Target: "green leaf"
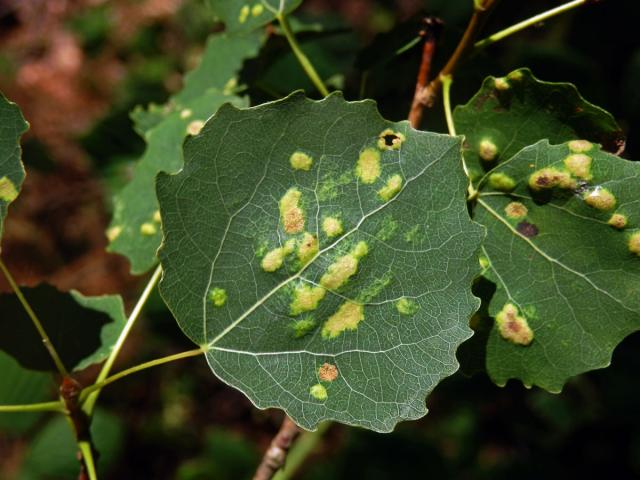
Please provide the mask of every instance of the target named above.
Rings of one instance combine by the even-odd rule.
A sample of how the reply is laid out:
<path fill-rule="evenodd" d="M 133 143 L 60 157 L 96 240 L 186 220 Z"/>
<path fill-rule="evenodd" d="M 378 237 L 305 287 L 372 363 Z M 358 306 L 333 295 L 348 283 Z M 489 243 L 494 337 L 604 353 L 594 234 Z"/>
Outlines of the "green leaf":
<path fill-rule="evenodd" d="M 107 357 L 126 321 L 121 297 L 116 295 L 95 297 L 86 297 L 77 292 L 63 293 L 49 285 L 44 284 L 33 288 L 23 288 L 23 293 L 36 312 L 42 324 L 66 367 L 78 370 L 103 360 Z M 0 319 L 0 349 L 12 356 L 25 368 L 34 370 L 57 371 L 35 328 L 15 295 L 5 294 L 0 296 L 0 309 L 3 313 Z"/>
<path fill-rule="evenodd" d="M 255 0 L 251 1 L 241 0 L 206 0 L 209 6 L 219 20 L 225 23 L 226 30 L 230 32 L 249 31 L 257 29 L 276 19 L 276 13 L 282 4 L 284 13 L 289 13 L 294 10 L 301 4 L 302 0 Z"/>
<path fill-rule="evenodd" d="M 28 124 L 25 120 L 17 105 L 7 100 L 0 91 L 0 239 L 2 238 L 4 217 L 6 217 L 9 204 L 15 200 L 24 180 L 25 174 L 21 161 L 20 137 L 28 128 Z"/>
<path fill-rule="evenodd" d="M 624 147 L 624 138 L 621 129 L 609 113 L 583 99 L 572 84 L 539 81 L 528 69 L 520 69 L 500 78 L 488 77 L 477 94 L 465 105 L 456 107 L 454 114 L 456 130 L 465 136 L 464 157 L 474 180 L 478 180 L 484 172 L 491 169 L 499 162 L 507 160 L 523 148 L 547 138 L 553 145 L 573 139 L 586 139 L 604 146 L 607 151 L 616 152 Z"/>
<path fill-rule="evenodd" d="M 77 456 L 77 445 L 70 428 L 68 420 L 62 416 L 53 417 L 36 436 L 31 443 L 18 478 L 22 480 L 52 480 L 77 478 L 80 466 Z M 91 434 L 99 455 L 96 459 L 98 472 L 102 478 L 117 461 L 122 452 L 124 436 L 124 427 L 122 421 L 118 417 L 103 410 L 97 409 L 93 418 L 91 426 Z"/>
<path fill-rule="evenodd" d="M 161 240 L 161 230 L 159 222 L 157 201 L 154 190 L 155 177 L 159 171 L 176 172 L 182 165 L 182 144 L 189 132 L 196 133 L 203 123 L 226 101 L 241 106 L 246 106 L 246 100 L 233 95 L 236 75 L 245 59 L 256 55 L 262 40 L 259 33 L 248 35 L 234 35 L 222 34 L 210 36 L 199 67 L 185 77 L 185 88 L 173 97 L 165 107 L 152 106 L 147 110 L 135 110 L 132 116 L 137 131 L 143 134 L 147 143 L 147 148 L 135 168 L 131 182 L 114 198 L 114 216 L 107 234 L 110 241 L 109 250 L 128 256 L 133 274 L 145 273 L 157 262 L 156 252 Z"/>
<path fill-rule="evenodd" d="M 346 102 L 338 92 L 317 103 L 297 93 L 282 100 L 242 111 L 226 104 L 185 147 L 185 167 L 176 175 L 160 174 L 156 183 L 166 238 L 159 252 L 164 274 L 159 290 L 184 332 L 198 345 L 208 345 L 207 360 L 216 376 L 245 393 L 258 408 L 279 407 L 304 428 L 314 429 L 321 420 L 330 419 L 379 431 L 390 431 L 399 420 L 418 418 L 426 413 L 424 398 L 440 380 L 456 371 L 455 348 L 469 336 L 468 318 L 479 305 L 471 293 L 471 281 L 478 272 L 476 252 L 484 232 L 468 216 L 464 194 L 466 181 L 461 169 L 460 141 L 449 136 L 415 131 L 406 122 L 390 123 L 381 118 L 373 102 Z"/>
<path fill-rule="evenodd" d="M 510 192 L 499 191 L 490 181 L 483 182 L 473 218 L 486 226 L 488 234 L 483 247 L 485 275 L 498 286 L 488 311 L 496 320 L 489 334 L 486 347 L 486 368 L 492 379 L 501 386 L 514 377 L 528 386 L 535 385 L 557 393 L 569 377 L 590 370 L 609 366 L 613 349 L 627 336 L 640 328 L 640 202 L 640 165 L 601 151 L 599 147 L 584 141 L 574 141 L 554 147 L 545 140 L 523 150 L 497 167 L 491 174 L 512 180 L 515 186 Z"/>
<path fill-rule="evenodd" d="M 0 405 L 37 403 L 50 400 L 53 383 L 50 374 L 28 370 L 22 367 L 10 356 L 0 350 L 0 372 L 2 372 L 2 380 L 0 384 Z M 4 434 L 9 433 L 21 434 L 29 428 L 42 416 L 42 412 L 30 412 L 6 413 L 2 412 L 0 416 L 0 429 Z"/>

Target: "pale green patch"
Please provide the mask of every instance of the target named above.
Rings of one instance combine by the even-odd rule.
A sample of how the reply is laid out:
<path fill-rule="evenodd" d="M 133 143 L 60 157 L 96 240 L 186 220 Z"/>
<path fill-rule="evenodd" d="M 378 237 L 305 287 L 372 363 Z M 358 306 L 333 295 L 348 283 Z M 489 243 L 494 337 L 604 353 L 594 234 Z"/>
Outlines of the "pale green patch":
<path fill-rule="evenodd" d="M 387 271 L 381 278 L 377 278 L 374 280 L 362 290 L 358 296 L 358 301 L 361 303 L 368 303 L 378 295 L 380 294 L 380 292 L 390 284 L 393 277 L 391 272 Z"/>
<path fill-rule="evenodd" d="M 290 305 L 290 314 L 295 316 L 299 314 L 317 309 L 319 302 L 326 296 L 326 289 L 320 286 L 315 287 L 305 284 L 296 287 L 293 291 L 293 299 Z"/>
<path fill-rule="evenodd" d="M 401 189 L 403 181 L 401 176 L 399 174 L 395 174 L 387 180 L 387 182 L 385 186 L 381 188 L 378 192 L 379 197 L 384 201 L 388 201 L 397 195 L 397 194 Z"/>
<path fill-rule="evenodd" d="M 368 246 L 364 241 L 360 241 L 350 253 L 339 258 L 335 262 L 329 266 L 328 271 L 322 277 L 320 283 L 323 287 L 332 290 L 336 290 L 345 284 L 351 276 L 353 276 L 357 271 L 359 260 L 368 253 Z"/>
<path fill-rule="evenodd" d="M 297 151 L 292 154 L 290 158 L 290 163 L 291 167 L 297 170 L 309 171 L 311 168 L 313 163 L 313 159 L 308 155 L 302 152 Z"/>
<path fill-rule="evenodd" d="M 307 335 L 313 331 L 316 327 L 317 323 L 310 317 L 295 321 L 290 325 L 293 330 L 293 334 L 295 338 L 301 338 Z"/>
<path fill-rule="evenodd" d="M 384 217 L 381 223 L 381 227 L 376 234 L 376 238 L 382 241 L 387 241 L 392 238 L 395 234 L 397 230 L 398 226 L 397 222 L 390 216 L 388 215 Z"/>
<path fill-rule="evenodd" d="M 579 178 L 586 180 L 590 180 L 592 176 L 591 175 L 591 168 L 592 158 L 584 153 L 575 153 L 570 155 L 564 159 L 564 163 L 568 171 L 573 175 Z"/>
<path fill-rule="evenodd" d="M 343 233 L 343 228 L 341 220 L 336 217 L 330 217 L 332 216 L 323 218 L 322 228 L 326 236 L 330 238 L 335 237 Z"/>
<path fill-rule="evenodd" d="M 421 225 L 415 225 L 405 233 L 404 238 L 406 242 L 414 244 L 421 242 L 424 238 L 424 234 L 421 231 Z"/>
<path fill-rule="evenodd" d="M 264 7 L 262 4 L 258 3 L 251 8 L 251 12 L 252 16 L 257 17 L 261 15 L 264 11 Z"/>
<path fill-rule="evenodd" d="M 617 213 L 613 213 L 607 223 L 611 226 L 617 229 L 622 229 L 626 227 L 628 222 L 627 216 L 623 214 Z"/>
<path fill-rule="evenodd" d="M 379 135 L 377 145 L 380 150 L 399 150 L 402 144 L 406 139 L 405 135 L 399 132 L 394 131 L 391 129 L 384 129 Z"/>
<path fill-rule="evenodd" d="M 300 261 L 302 265 L 306 265 L 319 251 L 319 245 L 317 237 L 307 232 L 305 232 L 303 236 L 298 245 L 297 256 Z"/>
<path fill-rule="evenodd" d="M 356 167 L 356 174 L 364 184 L 373 184 L 379 177 L 381 173 L 380 154 L 377 150 L 371 148 L 367 148 L 360 153 Z"/>
<path fill-rule="evenodd" d="M 616 198 L 610 191 L 603 187 L 597 186 L 593 190 L 586 192 L 583 197 L 586 204 L 598 210 L 604 211 L 613 209 L 616 204 Z"/>
<path fill-rule="evenodd" d="M 485 256 L 484 255 L 480 255 L 479 258 L 479 263 L 483 271 L 483 272 L 489 268 L 490 267 L 490 263 L 489 259 Z"/>
<path fill-rule="evenodd" d="M 337 178 L 335 176 L 330 174 L 325 176 L 320 183 L 318 188 L 317 195 L 319 200 L 324 201 L 335 199 L 338 196 L 339 188 L 351 182 L 353 178 L 351 171 L 345 172 Z"/>
<path fill-rule="evenodd" d="M 299 206 L 299 202 L 301 198 L 301 192 L 295 187 L 289 189 L 282 198 L 279 203 L 280 213 L 280 218 L 285 232 L 289 234 L 300 233 L 304 228 L 305 221 L 303 211 Z"/>
<path fill-rule="evenodd" d="M 500 334 L 504 339 L 516 344 L 525 346 L 530 344 L 533 340 L 534 334 L 529 325 L 527 319 L 523 316 L 519 315 L 518 309 L 513 303 L 506 303 L 501 310 L 496 316 L 496 322 Z"/>
<path fill-rule="evenodd" d="M 494 142 L 489 139 L 482 139 L 479 144 L 478 149 L 478 154 L 481 159 L 486 162 L 490 162 L 494 161 L 497 157 L 498 153 L 498 147 Z"/>
<path fill-rule="evenodd" d="M 327 339 L 335 338 L 347 330 L 356 330 L 359 324 L 364 318 L 364 309 L 362 305 L 348 301 L 341 305 L 337 311 L 324 323 L 322 330 L 322 336 Z"/>
<path fill-rule="evenodd" d="M 531 173 L 528 183 L 531 190 L 538 191 L 557 187 L 565 189 L 572 189 L 576 188 L 576 183 L 569 173 L 553 167 L 546 167 Z"/>
<path fill-rule="evenodd" d="M 11 202 L 15 200 L 18 195 L 18 191 L 13 183 L 8 177 L 4 176 L 0 180 L 0 200 L 7 202 Z"/>
<path fill-rule="evenodd" d="M 221 307 L 225 305 L 227 298 L 227 294 L 226 290 L 218 287 L 212 288 L 209 294 L 209 298 L 215 307 Z"/>
<path fill-rule="evenodd" d="M 150 222 L 144 222 L 140 227 L 140 233 L 145 236 L 151 236 L 156 234 L 157 232 L 157 228 L 155 224 Z"/>
<path fill-rule="evenodd" d="M 419 309 L 419 305 L 414 301 L 405 297 L 401 297 L 396 303 L 396 308 L 398 312 L 404 315 L 414 315 Z"/>
<path fill-rule="evenodd" d="M 279 247 L 270 251 L 266 253 L 262 260 L 261 265 L 264 271 L 269 272 L 273 272 L 279 269 L 282 265 L 286 256 L 293 252 L 295 247 L 295 240 L 290 238 L 283 247 Z"/>
<path fill-rule="evenodd" d="M 502 172 L 498 172 L 490 175 L 488 180 L 490 185 L 493 189 L 501 191 L 508 192 L 512 190 L 516 187 L 517 182 L 513 178 Z"/>
<path fill-rule="evenodd" d="M 238 18 L 238 22 L 241 24 L 245 23 L 250 13 L 250 8 L 248 5 L 244 5 L 240 10 L 240 12 Z"/>
<path fill-rule="evenodd" d="M 321 401 L 325 401 L 328 397 L 328 394 L 326 389 L 323 385 L 319 384 L 314 384 L 310 389 L 310 394 L 316 399 Z"/>

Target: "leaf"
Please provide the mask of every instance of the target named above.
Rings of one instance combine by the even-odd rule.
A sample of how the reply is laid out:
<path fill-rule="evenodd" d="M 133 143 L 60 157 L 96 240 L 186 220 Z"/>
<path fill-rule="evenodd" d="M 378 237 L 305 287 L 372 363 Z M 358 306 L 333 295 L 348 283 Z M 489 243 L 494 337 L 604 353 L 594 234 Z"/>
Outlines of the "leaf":
<path fill-rule="evenodd" d="M 159 253 L 164 273 L 159 290 L 184 332 L 196 344 L 209 346 L 206 356 L 212 371 L 225 382 L 244 392 L 258 408 L 279 407 L 304 428 L 314 429 L 321 420 L 330 419 L 379 431 L 390 431 L 399 420 L 418 418 L 426 413 L 424 398 L 440 380 L 456 371 L 455 348 L 469 336 L 468 318 L 478 305 L 469 288 L 478 270 L 476 252 L 484 233 L 469 219 L 464 198 L 465 178 L 461 171 L 460 141 L 452 137 L 412 130 L 407 122 L 391 123 L 382 119 L 371 101 L 349 103 L 336 93 L 317 103 L 297 93 L 282 100 L 242 111 L 226 104 L 185 147 L 185 167 L 176 175 L 159 174 L 157 185 L 165 238 Z"/>
<path fill-rule="evenodd" d="M 282 4 L 284 13 L 289 13 L 294 10 L 301 4 L 302 0 L 255 0 L 251 1 L 241 0 L 205 0 L 218 19 L 225 23 L 226 30 L 229 32 L 249 31 L 257 29 L 276 19 L 276 13 Z"/>
<path fill-rule="evenodd" d="M 6 217 L 9 204 L 15 200 L 24 180 L 25 174 L 21 161 L 20 137 L 29 127 L 16 103 L 9 102 L 0 91 L 0 239 L 2 238 L 4 217 Z"/>
<path fill-rule="evenodd" d="M 32 306 L 66 367 L 78 370 L 106 359 L 126 321 L 121 297 L 116 295 L 95 297 L 86 297 L 77 292 L 63 293 L 49 285 L 43 284 L 33 288 L 23 288 L 23 293 Z M 16 296 L 8 294 L 0 295 L 0 309 L 3 313 L 0 319 L 0 349 L 12 356 L 25 368 L 34 370 L 57 371 L 32 322 L 23 309 Z"/>
<path fill-rule="evenodd" d="M 595 145 L 582 141 L 553 146 L 547 141 L 542 141 L 523 150 L 494 170 L 492 174 L 513 180 L 515 187 L 511 192 L 502 192 L 492 186 L 490 181 L 483 183 L 473 218 L 486 226 L 488 233 L 483 249 L 486 276 L 498 285 L 488 312 L 497 320 L 490 333 L 486 347 L 486 365 L 488 373 L 497 384 L 503 385 L 511 378 L 518 378 L 527 386 L 536 385 L 557 393 L 569 377 L 590 370 L 609 366 L 613 349 L 622 339 L 640 328 L 640 213 L 640 165 L 603 152 Z M 531 340 L 529 345 L 514 343 L 519 339 Z M 524 317 L 529 327 L 520 322 Z"/>
<path fill-rule="evenodd" d="M 523 148 L 546 138 L 550 143 L 557 144 L 573 139 L 586 139 L 603 145 L 606 150 L 615 152 L 624 147 L 624 139 L 621 129 L 609 113 L 583 99 L 573 84 L 545 82 L 535 78 L 529 69 L 522 68 L 500 78 L 489 77 L 484 81 L 481 89 L 466 105 L 455 107 L 454 120 L 457 131 L 465 136 L 464 157 L 474 180 L 478 180 L 484 172 L 491 169 L 499 162 L 507 160 Z"/>
<path fill-rule="evenodd" d="M 144 135 L 148 147 L 135 168 L 131 182 L 114 199 L 114 216 L 107 234 L 110 241 L 109 250 L 127 256 L 130 261 L 132 273 L 141 275 L 157 262 L 156 252 L 161 240 L 157 201 L 154 190 L 154 180 L 159 171 L 176 172 L 182 165 L 182 144 L 189 132 L 195 133 L 208 118 L 226 101 L 241 106 L 246 105 L 246 100 L 233 95 L 236 74 L 245 59 L 256 55 L 261 42 L 261 36 L 256 33 L 249 35 L 235 35 L 219 34 L 210 37 L 200 65 L 185 77 L 185 88 L 173 97 L 166 107 L 151 106 L 148 110 L 134 110 L 133 117 L 136 130 Z"/>
<path fill-rule="evenodd" d="M 78 447 L 71 431 L 68 419 L 62 416 L 56 416 L 50 420 L 36 436 L 30 445 L 20 472 L 19 480 L 45 480 L 77 478 L 80 466 L 77 456 Z M 119 417 L 101 409 L 96 409 L 91 425 L 91 434 L 99 455 L 96 459 L 98 474 L 105 476 L 116 463 L 123 450 L 124 432 L 124 426 L 122 421 Z"/>
<path fill-rule="evenodd" d="M 2 380 L 0 384 L 0 405 L 22 404 L 42 402 L 49 400 L 46 394 L 50 394 L 53 386 L 52 377 L 48 374 L 24 369 L 10 356 L 0 350 L 0 372 L 2 372 Z M 43 412 L 26 412 L 10 413 L 2 412 L 0 416 L 0 429 L 4 434 L 11 433 L 23 433 L 35 423 L 41 416 Z"/>

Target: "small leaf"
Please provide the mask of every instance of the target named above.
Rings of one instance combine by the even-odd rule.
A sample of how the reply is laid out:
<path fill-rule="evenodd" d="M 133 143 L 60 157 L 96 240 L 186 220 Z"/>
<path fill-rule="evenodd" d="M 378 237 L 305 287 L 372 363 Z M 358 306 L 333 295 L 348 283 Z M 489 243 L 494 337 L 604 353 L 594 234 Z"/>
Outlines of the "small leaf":
<path fill-rule="evenodd" d="M 43 284 L 34 288 L 24 288 L 23 293 L 32 306 L 66 367 L 77 370 L 102 361 L 107 357 L 126 321 L 121 298 L 117 295 L 93 297 L 86 297 L 77 292 L 63 293 L 51 286 Z M 25 312 L 15 295 L 3 294 L 0 298 L 0 310 L 2 314 L 0 321 L 0 349 L 17 359 L 23 367 L 34 370 L 57 371 L 32 322 Z"/>
<path fill-rule="evenodd" d="M 557 144 L 573 139 L 586 139 L 603 145 L 606 150 L 616 152 L 624 146 L 624 139 L 621 129 L 609 113 L 583 99 L 572 84 L 539 81 L 528 69 L 519 69 L 502 78 L 488 77 L 477 94 L 466 105 L 455 107 L 454 120 L 457 131 L 465 136 L 464 155 L 469 169 L 475 182 L 498 163 L 507 160 L 523 148 L 547 138 L 551 144 Z"/>
<path fill-rule="evenodd" d="M 0 239 L 2 238 L 4 217 L 6 217 L 9 204 L 17 197 L 23 182 L 25 174 L 21 159 L 20 137 L 28 128 L 28 124 L 25 120 L 17 105 L 7 100 L 0 91 Z"/>
<path fill-rule="evenodd" d="M 399 420 L 418 418 L 426 413 L 424 398 L 440 380 L 456 371 L 455 348 L 469 336 L 468 318 L 478 305 L 469 288 L 478 270 L 476 254 L 483 231 L 469 219 L 463 194 L 466 181 L 461 169 L 460 141 L 452 137 L 412 130 L 407 122 L 393 123 L 382 120 L 372 101 L 347 103 L 339 93 L 314 103 L 298 93 L 276 102 L 244 110 L 225 105 L 185 147 L 185 167 L 176 175 L 161 174 L 156 181 L 166 239 L 159 253 L 164 273 L 160 291 L 182 329 L 196 344 L 209 346 L 205 357 L 216 376 L 245 393 L 259 408 L 279 407 L 304 428 L 312 429 L 325 418 L 381 431 L 390 431 Z M 340 229 L 323 229 L 326 217 L 340 224 Z M 226 292 L 224 303 L 215 303 L 218 292 Z"/>
<path fill-rule="evenodd" d="M 187 135 L 195 135 L 207 119 L 226 101 L 241 106 L 246 105 L 246 101 L 234 95 L 236 75 L 244 60 L 257 54 L 262 38 L 259 33 L 248 35 L 234 35 L 221 34 L 210 36 L 199 67 L 185 76 L 185 88 L 173 97 L 165 107 L 152 106 L 147 110 L 136 109 L 132 115 L 136 130 L 144 135 L 147 145 L 144 155 L 136 165 L 131 182 L 114 198 L 114 217 L 107 232 L 110 241 L 109 250 L 125 255 L 130 259 L 132 274 L 144 273 L 157 262 L 156 252 L 161 240 L 161 228 L 157 212 L 158 207 L 154 189 L 155 176 L 159 171 L 176 172 L 182 165 L 182 144 Z"/>
<path fill-rule="evenodd" d="M 608 366 L 614 349 L 626 336 L 640 328 L 640 202 L 640 165 L 603 152 L 597 146 L 585 141 L 572 141 L 556 147 L 542 141 L 523 150 L 493 170 L 512 178 L 517 186 L 510 192 L 499 191 L 483 182 L 473 218 L 487 227 L 488 235 L 482 250 L 487 268 L 484 274 L 498 286 L 488 311 L 496 320 L 486 344 L 486 367 L 491 378 L 501 386 L 511 378 L 518 378 L 527 386 L 536 385 L 554 392 L 560 391 L 567 378 L 586 371 Z"/>
<path fill-rule="evenodd" d="M 229 32 L 249 31 L 257 29 L 276 19 L 276 13 L 282 4 L 284 13 L 289 13 L 294 10 L 301 4 L 302 0 L 255 0 L 251 1 L 245 0 L 205 0 L 217 18 L 217 19 L 225 23 L 226 29 Z"/>

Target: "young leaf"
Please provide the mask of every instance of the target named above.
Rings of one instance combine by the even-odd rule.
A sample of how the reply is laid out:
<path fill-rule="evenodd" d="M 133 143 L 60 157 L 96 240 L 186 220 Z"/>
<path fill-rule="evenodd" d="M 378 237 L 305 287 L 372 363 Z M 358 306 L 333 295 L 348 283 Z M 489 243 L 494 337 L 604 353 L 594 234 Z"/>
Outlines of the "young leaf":
<path fill-rule="evenodd" d="M 486 276 L 498 285 L 488 311 L 496 320 L 488 339 L 486 349 L 486 368 L 496 384 L 504 385 L 509 378 L 519 378 L 526 386 L 535 385 L 557 393 L 570 376 L 609 365 L 614 347 L 626 336 L 640 328 L 640 205 L 637 198 L 640 187 L 640 165 L 603 152 L 597 146 L 585 141 L 572 141 L 556 147 L 542 140 L 499 165 L 481 186 L 481 192 L 474 211 L 474 219 L 486 226 L 488 233 L 483 249 Z M 509 192 L 501 191 L 491 179 L 497 177 L 514 185 Z"/>
<path fill-rule="evenodd" d="M 94 297 L 86 297 L 77 292 L 63 293 L 51 286 L 43 284 L 34 288 L 24 288 L 23 292 L 28 301 L 32 305 L 66 367 L 78 370 L 102 361 L 107 357 L 126 321 L 121 296 L 109 295 Z M 52 361 L 31 321 L 14 295 L 5 294 L 0 296 L 0 309 L 3 313 L 0 319 L 0 349 L 12 356 L 26 369 L 56 371 Z"/>
<path fill-rule="evenodd" d="M 454 120 L 457 131 L 465 136 L 464 151 L 465 160 L 475 182 L 498 163 L 507 160 L 523 148 L 544 139 L 556 144 L 575 139 L 586 139 L 604 146 L 607 151 L 616 152 L 624 146 L 624 139 L 621 129 L 609 113 L 583 99 L 573 84 L 545 82 L 535 78 L 529 69 L 520 69 L 500 78 L 488 77 L 477 94 L 466 105 L 455 107 Z"/>
<path fill-rule="evenodd" d="M 114 217 L 107 233 L 110 241 L 109 250 L 125 255 L 130 260 L 132 273 L 137 274 L 144 273 L 157 262 L 156 254 L 161 238 L 157 201 L 154 190 L 155 175 L 160 171 L 175 172 L 182 166 L 182 143 L 187 135 L 196 133 L 205 121 L 226 101 L 241 106 L 246 104 L 245 100 L 233 95 L 236 74 L 245 59 L 256 55 L 261 42 L 261 35 L 254 33 L 250 35 L 234 35 L 221 34 L 210 37 L 200 65 L 185 78 L 185 88 L 173 97 L 166 107 L 152 107 L 147 111 L 136 111 L 133 115 L 137 131 L 143 133 L 147 144 L 146 151 L 136 166 L 131 182 L 114 199 Z"/>
<path fill-rule="evenodd" d="M 2 237 L 4 220 L 10 203 L 15 200 L 22 185 L 25 174 L 21 161 L 20 137 L 28 128 L 28 124 L 25 120 L 17 105 L 7 100 L 0 91 L 0 240 Z"/>
<path fill-rule="evenodd" d="M 476 253 L 484 232 L 469 219 L 463 194 L 466 181 L 461 169 L 460 141 L 452 137 L 412 130 L 407 122 L 393 123 L 381 119 L 373 101 L 347 102 L 337 93 L 315 103 L 298 93 L 282 100 L 242 111 L 226 104 L 185 147 L 185 167 L 177 175 L 159 175 L 157 185 L 165 239 L 159 252 L 164 274 L 159 290 L 184 332 L 197 344 L 208 346 L 206 357 L 213 372 L 225 382 L 243 391 L 259 408 L 279 407 L 304 428 L 313 429 L 321 420 L 330 419 L 379 431 L 390 431 L 399 420 L 418 418 L 426 413 L 424 398 L 440 380 L 456 371 L 455 348 L 469 336 L 468 318 L 478 305 L 469 288 L 478 268 Z"/>
<path fill-rule="evenodd" d="M 225 23 L 226 30 L 230 32 L 249 31 L 259 28 L 274 20 L 277 12 L 282 4 L 284 13 L 289 13 L 294 10 L 301 4 L 302 0 L 256 0 L 252 1 L 242 0 L 206 0 L 217 19 Z"/>

